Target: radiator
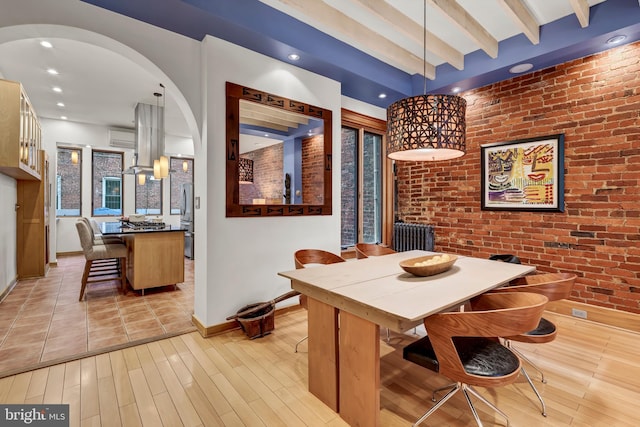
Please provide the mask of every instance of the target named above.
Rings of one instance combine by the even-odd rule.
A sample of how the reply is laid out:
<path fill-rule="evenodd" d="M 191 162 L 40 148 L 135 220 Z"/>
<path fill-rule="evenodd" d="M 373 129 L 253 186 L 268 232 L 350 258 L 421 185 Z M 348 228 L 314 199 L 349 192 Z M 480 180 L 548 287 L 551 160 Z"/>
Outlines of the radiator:
<path fill-rule="evenodd" d="M 435 238 L 434 235 L 434 230 L 431 225 L 423 224 L 399 223 L 394 223 L 393 232 L 393 238 L 392 245 L 394 250 L 399 252 L 413 250 L 420 250 L 433 251 Z"/>

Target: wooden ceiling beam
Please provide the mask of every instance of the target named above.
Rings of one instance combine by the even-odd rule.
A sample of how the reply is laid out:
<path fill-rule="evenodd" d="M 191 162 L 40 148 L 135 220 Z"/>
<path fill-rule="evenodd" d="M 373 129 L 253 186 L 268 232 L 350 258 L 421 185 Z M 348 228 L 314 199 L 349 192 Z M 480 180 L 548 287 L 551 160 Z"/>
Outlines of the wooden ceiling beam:
<path fill-rule="evenodd" d="M 505 10 L 514 20 L 520 27 L 529 40 L 535 45 L 539 44 L 540 38 L 540 32 L 539 25 L 532 13 L 529 10 L 522 0 L 502 0 L 501 3 L 504 6 Z"/>
<path fill-rule="evenodd" d="M 435 66 L 425 61 L 421 58 L 360 23 L 320 0 L 277 0 L 280 4 L 294 9 L 305 18 L 300 19 L 321 31 L 326 32 L 343 41 L 353 45 L 367 53 L 401 69 L 411 74 L 425 74 L 428 79 L 435 79 Z"/>
<path fill-rule="evenodd" d="M 586 28 L 589 24 L 589 18 L 590 8 L 587 0 L 570 0 L 571 5 L 582 28 Z"/>
<path fill-rule="evenodd" d="M 472 40 L 484 51 L 492 58 L 496 58 L 498 54 L 498 42 L 488 31 L 454 0 L 429 0 L 430 4 L 442 11 L 449 19 L 456 26 L 468 37 Z"/>
<path fill-rule="evenodd" d="M 370 13 L 389 24 L 395 31 L 405 35 L 421 46 L 424 44 L 423 33 L 423 27 L 415 21 L 404 14 L 392 6 L 384 0 L 353 0 L 353 2 L 358 4 L 364 8 L 369 9 Z M 432 33 L 427 30 L 426 37 L 427 50 L 459 70 L 464 69 L 464 57 L 463 53 L 455 49 Z"/>

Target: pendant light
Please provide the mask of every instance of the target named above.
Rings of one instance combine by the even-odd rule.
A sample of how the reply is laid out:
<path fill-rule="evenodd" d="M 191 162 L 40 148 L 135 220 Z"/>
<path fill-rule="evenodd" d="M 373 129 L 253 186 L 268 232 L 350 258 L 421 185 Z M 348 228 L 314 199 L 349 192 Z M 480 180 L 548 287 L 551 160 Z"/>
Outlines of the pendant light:
<path fill-rule="evenodd" d="M 77 165 L 79 160 L 78 156 L 78 152 L 74 150 L 72 151 L 71 152 L 71 163 L 75 165 L 76 163 Z"/>
<path fill-rule="evenodd" d="M 417 161 L 433 161 L 453 159 L 464 155 L 466 151 L 466 125 L 465 121 L 466 99 L 453 95 L 426 95 L 426 0 L 424 0 L 423 19 L 424 28 L 423 37 L 423 66 L 424 94 L 402 99 L 390 105 L 387 109 L 387 156 L 394 160 Z"/>
<path fill-rule="evenodd" d="M 239 160 L 239 182 L 242 184 L 248 184 L 253 183 L 253 160 L 246 158 L 241 157 Z"/>
<path fill-rule="evenodd" d="M 188 164 L 187 160 L 183 160 L 182 166 L 183 172 L 188 172 Z"/>

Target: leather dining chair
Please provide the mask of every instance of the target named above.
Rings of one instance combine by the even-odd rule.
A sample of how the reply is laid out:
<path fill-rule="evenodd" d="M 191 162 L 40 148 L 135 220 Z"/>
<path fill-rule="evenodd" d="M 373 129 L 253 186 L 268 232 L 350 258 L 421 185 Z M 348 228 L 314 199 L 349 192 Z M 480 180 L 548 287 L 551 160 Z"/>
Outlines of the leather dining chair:
<path fill-rule="evenodd" d="M 577 276 L 571 273 L 544 273 L 525 276 L 519 279 L 515 285 L 510 285 L 490 291 L 496 293 L 503 292 L 532 292 L 546 296 L 551 301 L 555 301 L 569 298 Z M 557 332 L 557 328 L 555 324 L 543 317 L 535 328 L 522 334 L 503 337 L 506 345 L 515 352 L 541 375 L 541 382 L 546 383 L 544 373 L 530 360 L 519 351 L 512 346 L 512 341 L 527 343 L 534 343 L 538 344 L 550 342 L 556 338 Z M 532 381 L 523 365 L 521 371 L 536 395 L 541 404 L 541 411 L 543 416 L 546 416 L 546 406 L 542 397 Z M 521 282 L 525 284 L 516 284 Z"/>
<path fill-rule="evenodd" d="M 346 262 L 345 259 L 331 252 L 318 249 L 302 249 L 294 252 L 294 260 L 296 269 L 305 268 L 314 264 L 319 264 L 324 265 L 342 262 Z M 300 294 L 300 305 L 307 310 L 307 299 L 306 295 Z M 299 345 L 307 339 L 308 339 L 308 335 L 297 342 L 295 346 L 295 352 L 297 353 Z"/>
<path fill-rule="evenodd" d="M 369 243 L 357 243 L 355 246 L 356 259 L 362 259 L 367 258 L 370 256 L 379 256 L 396 253 L 393 249 L 381 245 Z"/>
<path fill-rule="evenodd" d="M 108 281 L 113 280 L 120 280 L 123 291 L 126 290 L 126 270 L 127 248 L 125 244 L 119 243 L 100 244 L 94 240 L 94 234 L 92 228 L 82 219 L 77 219 L 76 226 L 85 258 L 85 265 L 82 278 L 79 301 L 83 300 L 87 284 L 91 283 Z"/>
<path fill-rule="evenodd" d="M 483 294 L 472 301 L 471 311 L 459 311 L 438 313 L 424 319 L 427 336 L 406 346 L 403 350 L 404 359 L 436 372 L 456 382 L 433 391 L 433 402 L 438 391 L 448 390 L 446 394 L 429 410 L 412 425 L 417 426 L 431 415 L 460 390 L 463 394 L 478 426 L 482 427 L 482 423 L 470 398 L 470 393 L 508 420 L 507 415 L 477 392 L 473 386 L 494 387 L 507 385 L 517 381 L 522 363 L 517 355 L 510 349 L 500 343 L 498 337 L 516 335 L 529 330 L 537 325 L 548 300 L 545 296 L 533 293 L 516 292 L 508 293 Z"/>

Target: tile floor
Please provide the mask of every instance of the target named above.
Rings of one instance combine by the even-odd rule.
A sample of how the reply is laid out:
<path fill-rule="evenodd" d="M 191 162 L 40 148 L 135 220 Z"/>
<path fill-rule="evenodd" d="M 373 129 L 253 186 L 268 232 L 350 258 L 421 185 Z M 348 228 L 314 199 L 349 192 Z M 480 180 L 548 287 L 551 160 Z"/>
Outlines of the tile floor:
<path fill-rule="evenodd" d="M 117 280 L 88 285 L 85 300 L 79 303 L 78 299 L 84 262 L 83 255 L 59 256 L 57 266 L 50 268 L 45 278 L 21 280 L 0 305 L 0 376 L 57 361 L 73 358 L 83 354 L 156 337 L 162 337 L 196 329 L 191 322 L 194 294 L 193 262 L 185 257 L 185 281 L 176 287 L 170 286 L 145 290 L 145 295 L 129 288 L 125 295 L 119 288 Z"/>

